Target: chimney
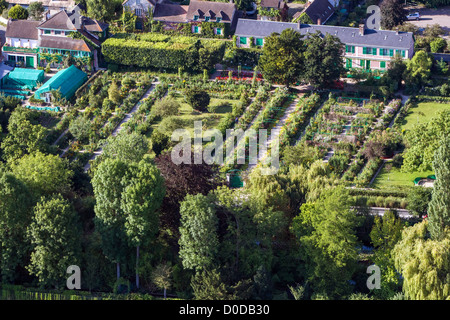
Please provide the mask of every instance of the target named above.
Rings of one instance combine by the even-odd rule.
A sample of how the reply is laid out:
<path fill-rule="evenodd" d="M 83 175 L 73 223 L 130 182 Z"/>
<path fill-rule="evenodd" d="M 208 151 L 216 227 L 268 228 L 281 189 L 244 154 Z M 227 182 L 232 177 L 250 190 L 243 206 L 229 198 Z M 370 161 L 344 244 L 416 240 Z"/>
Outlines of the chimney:
<path fill-rule="evenodd" d="M 398 25 L 395 29 L 396 35 L 399 35 L 399 28 Z"/>
<path fill-rule="evenodd" d="M 365 24 L 359 24 L 359 33 L 362 37 L 364 34 L 365 28 Z"/>
<path fill-rule="evenodd" d="M 319 17 L 317 20 L 317 25 L 321 25 L 321 20 Z"/>

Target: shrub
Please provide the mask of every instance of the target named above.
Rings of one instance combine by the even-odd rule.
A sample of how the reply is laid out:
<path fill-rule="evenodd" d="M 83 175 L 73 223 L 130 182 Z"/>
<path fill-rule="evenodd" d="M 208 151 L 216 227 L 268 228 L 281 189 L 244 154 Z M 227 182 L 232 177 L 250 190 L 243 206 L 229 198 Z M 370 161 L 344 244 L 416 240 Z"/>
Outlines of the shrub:
<path fill-rule="evenodd" d="M 194 88 L 188 88 L 185 92 L 185 98 L 187 103 L 195 110 L 202 112 L 206 111 L 208 106 L 210 102 L 210 98 L 209 94 L 205 91 L 200 89 Z"/>
<path fill-rule="evenodd" d="M 178 115 L 180 107 L 181 107 L 178 101 L 171 97 L 166 97 L 162 99 L 157 101 L 156 101 L 152 108 L 151 113 L 155 116 L 161 117 L 162 118 L 170 116 Z"/>

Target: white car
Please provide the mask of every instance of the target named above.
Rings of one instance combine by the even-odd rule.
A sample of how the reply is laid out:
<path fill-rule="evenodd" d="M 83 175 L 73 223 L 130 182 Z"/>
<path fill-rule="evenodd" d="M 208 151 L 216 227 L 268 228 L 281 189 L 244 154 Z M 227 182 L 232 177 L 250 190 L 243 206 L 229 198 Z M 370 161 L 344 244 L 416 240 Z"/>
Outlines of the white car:
<path fill-rule="evenodd" d="M 419 12 L 414 12 L 416 13 L 412 13 L 408 15 L 407 14 L 407 19 L 410 20 L 418 20 L 420 19 L 420 15 Z"/>

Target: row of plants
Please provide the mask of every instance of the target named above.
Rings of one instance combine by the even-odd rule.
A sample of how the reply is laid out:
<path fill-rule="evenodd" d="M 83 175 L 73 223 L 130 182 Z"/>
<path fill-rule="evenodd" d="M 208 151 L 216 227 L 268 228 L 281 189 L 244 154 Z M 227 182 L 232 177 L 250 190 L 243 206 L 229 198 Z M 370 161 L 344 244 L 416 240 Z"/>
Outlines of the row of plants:
<path fill-rule="evenodd" d="M 408 201 L 404 198 L 400 197 L 396 197 L 390 196 L 386 197 L 378 196 L 379 197 L 371 196 L 359 196 L 355 198 L 355 206 L 380 207 L 387 208 L 406 209 L 408 205 Z"/>
<path fill-rule="evenodd" d="M 319 106 L 321 101 L 320 96 L 316 93 L 311 95 L 300 99 L 296 106 L 295 110 L 289 117 L 286 121 L 284 126 L 281 129 L 279 138 L 280 140 L 280 147 L 291 145 L 298 140 L 300 134 L 306 127 L 309 123 L 308 119 L 316 112 Z"/>
<path fill-rule="evenodd" d="M 264 87 L 259 87 L 257 94 L 252 103 L 248 107 L 243 114 L 239 119 L 235 127 L 238 129 L 246 130 L 250 124 L 254 119 L 263 107 L 267 100 L 271 98 L 272 93 Z"/>

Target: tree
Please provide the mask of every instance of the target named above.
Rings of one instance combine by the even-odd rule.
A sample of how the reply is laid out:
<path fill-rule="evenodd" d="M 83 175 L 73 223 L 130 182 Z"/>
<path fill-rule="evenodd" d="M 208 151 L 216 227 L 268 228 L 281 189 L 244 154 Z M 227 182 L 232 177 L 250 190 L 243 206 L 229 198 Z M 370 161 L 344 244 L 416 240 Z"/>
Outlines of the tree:
<path fill-rule="evenodd" d="M 180 209 L 181 220 L 179 246 L 180 244 L 179 254 L 183 264 L 184 268 L 204 271 L 214 266 L 219 244 L 217 234 L 217 229 L 218 221 L 215 207 L 208 197 L 201 194 L 193 195 L 188 194 L 185 199 L 181 204 Z"/>
<path fill-rule="evenodd" d="M 403 8 L 403 2 L 400 0 L 384 0 L 381 5 L 381 28 L 385 30 L 391 30 L 395 27 L 402 24 L 406 19 L 407 12 Z"/>
<path fill-rule="evenodd" d="M 66 194 L 70 191 L 71 183 L 71 179 L 73 175 L 73 171 L 69 167 L 67 161 L 56 155 L 44 154 L 40 152 L 37 152 L 29 155 L 26 155 L 13 164 L 11 166 L 12 171 L 16 177 L 25 183 L 28 187 L 31 193 L 38 199 L 42 196 L 57 193 Z"/>
<path fill-rule="evenodd" d="M 157 265 L 157 267 L 153 270 L 152 275 L 152 280 L 155 285 L 160 289 L 164 289 L 164 299 L 166 299 L 166 293 L 167 289 L 170 289 L 171 285 L 171 279 L 172 270 L 171 266 L 167 263 L 161 263 Z"/>
<path fill-rule="evenodd" d="M 89 138 L 91 131 L 91 125 L 90 120 L 86 117 L 82 115 L 81 115 L 76 118 L 70 122 L 69 129 L 70 133 L 78 140 L 81 142 L 87 142 L 85 141 Z"/>
<path fill-rule="evenodd" d="M 430 188 L 425 188 L 421 186 L 416 186 L 408 193 L 407 200 L 408 204 L 406 209 L 415 216 L 422 217 L 427 214 L 428 206 L 431 199 L 432 191 Z"/>
<path fill-rule="evenodd" d="M 209 94 L 205 91 L 201 89 L 195 88 L 189 88 L 185 90 L 185 98 L 187 103 L 195 110 L 202 112 L 207 111 L 207 108 L 210 102 L 210 98 Z"/>
<path fill-rule="evenodd" d="M 307 273 L 307 280 L 311 282 L 315 292 L 326 292 L 328 296 L 340 297 L 349 292 L 348 282 L 351 278 L 355 270 L 357 261 L 357 241 L 355 229 L 360 222 L 350 207 L 351 202 L 348 190 L 342 187 L 337 187 L 323 192 L 318 200 L 314 202 L 306 202 L 301 206 L 299 215 L 293 219 L 292 230 L 296 236 L 301 246 L 302 257 L 305 261 L 305 265 Z"/>
<path fill-rule="evenodd" d="M 2 14 L 4 10 L 8 8 L 8 2 L 7 4 L 6 0 L 0 0 L 0 14 Z"/>
<path fill-rule="evenodd" d="M 450 129 L 448 126 L 450 119 L 450 110 L 444 110 L 435 114 L 435 117 L 431 119 L 428 123 L 420 123 L 416 125 L 410 130 L 406 134 L 404 138 L 406 149 L 404 153 L 404 159 L 402 168 L 402 172 L 423 171 L 432 170 L 432 164 L 434 155 L 439 146 L 442 139 L 450 134 Z"/>
<path fill-rule="evenodd" d="M 230 295 L 228 293 L 225 285 L 222 281 L 220 272 L 215 269 L 211 270 L 202 270 L 195 275 L 191 280 L 191 285 L 194 293 L 195 299 L 200 300 L 226 300 L 230 299 Z"/>
<path fill-rule="evenodd" d="M 29 6 L 28 7 L 28 12 L 31 17 L 35 20 L 39 21 L 42 20 L 45 9 L 42 3 L 42 2 L 37 1 L 35 2 L 31 2 Z"/>
<path fill-rule="evenodd" d="M 430 42 L 430 48 L 432 53 L 434 53 L 443 52 L 447 47 L 447 42 L 445 39 L 441 38 L 437 38 Z"/>
<path fill-rule="evenodd" d="M 48 130 L 36 122 L 32 114 L 28 109 L 22 108 L 16 108 L 10 115 L 8 127 L 8 133 L 2 142 L 1 147 L 3 150 L 3 158 L 7 161 L 12 163 L 27 154 L 38 151 L 45 152 L 47 148 L 47 146 L 44 140 Z"/>
<path fill-rule="evenodd" d="M 419 88 L 428 82 L 431 74 L 431 70 L 433 63 L 433 59 L 432 55 L 422 50 L 416 52 L 413 58 L 407 62 L 406 77 L 405 79 L 406 83 L 410 85 L 413 84 L 419 87 Z"/>
<path fill-rule="evenodd" d="M 60 195 L 56 195 L 50 198 L 43 197 L 35 207 L 33 220 L 28 230 L 33 248 L 31 255 L 30 263 L 27 267 L 30 273 L 37 276 L 41 285 L 58 288 L 62 288 L 65 286 L 67 277 L 66 270 L 69 265 L 78 265 L 80 261 L 81 251 L 81 244 L 80 239 L 81 229 L 79 219 L 77 214 L 69 202 Z"/>
<path fill-rule="evenodd" d="M 136 132 L 133 132 L 129 134 L 123 131 L 116 136 L 110 136 L 107 140 L 106 144 L 103 146 L 103 150 L 102 159 L 112 158 L 111 159 L 116 158 L 128 163 L 129 162 L 138 162 L 143 159 L 144 155 L 148 152 L 149 148 L 149 144 L 146 137 Z"/>
<path fill-rule="evenodd" d="M 113 17 L 115 13 L 115 5 L 114 1 L 108 0 L 86 0 L 87 11 L 87 15 L 92 18 L 97 20 L 104 21 L 110 21 Z"/>
<path fill-rule="evenodd" d="M 114 79 L 108 89 L 108 94 L 109 100 L 111 100 L 114 104 L 118 105 L 120 104 L 122 99 L 120 93 L 118 85 L 116 81 Z"/>
<path fill-rule="evenodd" d="M 8 17 L 12 19 L 26 20 L 27 19 L 29 14 L 27 10 L 25 8 L 18 4 L 17 4 L 11 8 L 8 13 Z"/>
<path fill-rule="evenodd" d="M 196 194 L 200 193 L 206 195 L 220 184 L 220 180 L 213 166 L 208 165 L 204 163 L 200 164 L 196 164 L 192 160 L 190 164 L 183 164 L 177 165 L 172 161 L 170 152 L 164 152 L 155 158 L 155 163 L 164 179 L 166 188 L 166 194 L 161 208 L 162 213 L 160 218 L 162 230 L 167 230 L 177 242 L 179 237 L 180 215 L 180 202 L 182 202 L 187 194 Z M 193 154 L 191 159 L 193 160 Z"/>
<path fill-rule="evenodd" d="M 92 184 L 96 203 L 94 208 L 95 214 L 95 225 L 102 238 L 102 250 L 109 260 L 116 263 L 117 279 L 120 279 L 120 264 L 125 261 L 129 243 L 126 236 L 125 227 L 125 216 L 122 210 L 121 203 L 121 199 L 123 190 L 122 179 L 126 175 L 127 165 L 119 159 L 107 159 L 102 161 L 96 170 L 92 179 Z"/>
<path fill-rule="evenodd" d="M 156 101 L 151 110 L 152 115 L 154 115 L 163 118 L 165 117 L 178 115 L 179 111 L 181 107 L 180 103 L 178 101 L 171 97 L 167 96 L 160 100 Z"/>
<path fill-rule="evenodd" d="M 386 211 L 381 219 L 378 215 L 375 217 L 373 226 L 370 235 L 371 241 L 375 249 L 375 253 L 372 261 L 381 269 L 381 290 L 374 290 L 375 295 L 385 300 L 393 296 L 399 291 L 401 282 L 397 274 L 394 263 L 394 260 L 391 254 L 391 251 L 401 238 L 401 233 L 404 226 L 399 218 L 398 220 L 393 211 Z"/>
<path fill-rule="evenodd" d="M 165 193 L 164 182 L 157 167 L 143 160 L 138 163 L 130 165 L 127 173 L 123 178 L 121 182 L 124 187 L 121 196 L 121 208 L 125 216 L 125 230 L 130 243 L 136 247 L 136 287 L 139 288 L 139 276 L 138 272 L 139 260 L 139 250 L 140 246 L 144 240 L 148 241 L 154 238 L 158 232 L 159 218 L 157 211 L 161 205 Z"/>
<path fill-rule="evenodd" d="M 403 59 L 400 55 L 394 55 L 389 63 L 388 69 L 387 70 L 383 76 L 384 77 L 382 78 L 387 77 L 396 82 L 397 84 L 397 88 L 400 88 L 402 81 L 404 77 L 403 76 L 407 66 Z"/>
<path fill-rule="evenodd" d="M 265 39 L 263 53 L 259 60 L 259 66 L 263 75 L 266 80 L 284 85 L 288 87 L 298 81 L 302 75 L 304 71 L 303 57 L 304 47 L 302 36 L 299 32 L 289 28 L 282 31 L 282 34 L 274 33 Z"/>
<path fill-rule="evenodd" d="M 450 227 L 450 197 L 449 193 L 450 183 L 450 138 L 448 136 L 442 139 L 439 147 L 435 153 L 433 163 L 433 168 L 435 172 L 436 180 L 433 187 L 432 196 L 428 209 L 428 217 L 429 223 L 428 228 L 431 234 L 432 239 L 439 240 L 444 236 L 446 227 Z"/>
<path fill-rule="evenodd" d="M 450 299 L 450 284 L 449 280 L 450 268 L 450 231 L 448 227 L 444 230 L 443 235 L 441 240 L 430 239 L 428 235 L 428 222 L 425 220 L 403 230 L 401 240 L 397 243 L 392 252 L 394 259 L 396 268 L 402 275 L 404 279 L 403 284 L 403 291 L 407 299 L 416 300 L 446 300 Z"/>
<path fill-rule="evenodd" d="M 13 283 L 17 275 L 15 271 L 17 267 L 25 265 L 24 259 L 26 259 L 28 242 L 26 238 L 26 230 L 31 222 L 31 214 L 33 202 L 31 200 L 29 191 L 25 184 L 19 180 L 13 175 L 0 169 L 0 263 L 0 274 L 3 283 Z"/>
<path fill-rule="evenodd" d="M 322 37 L 319 32 L 309 35 L 304 41 L 306 48 L 304 54 L 304 72 L 302 76 L 303 79 L 308 82 L 319 87 L 324 87 L 339 79 L 345 71 L 343 63 L 340 63 L 344 54 L 344 46 L 338 37 L 328 34 Z"/>

